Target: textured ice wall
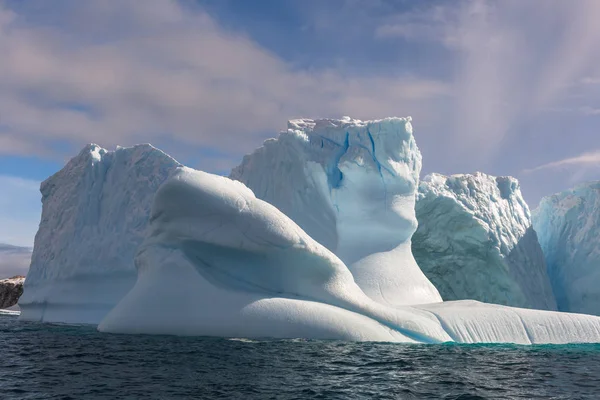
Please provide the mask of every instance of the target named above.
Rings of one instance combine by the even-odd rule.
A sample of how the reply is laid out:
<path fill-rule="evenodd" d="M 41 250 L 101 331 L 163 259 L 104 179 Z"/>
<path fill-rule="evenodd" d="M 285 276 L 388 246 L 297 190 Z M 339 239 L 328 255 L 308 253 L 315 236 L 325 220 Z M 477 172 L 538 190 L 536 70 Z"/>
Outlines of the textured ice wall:
<path fill-rule="evenodd" d="M 420 183 L 416 211 L 419 226 L 412 240 L 413 253 L 422 270 L 438 289 L 444 300 L 472 299 L 492 303 L 521 307 L 552 310 L 557 308 L 546 270 L 546 263 L 535 232 L 532 227 L 529 209 L 521 194 L 518 181 L 511 177 L 496 177 L 480 173 L 472 175 L 461 175 L 445 176 L 437 174 L 428 175 Z"/>
<path fill-rule="evenodd" d="M 21 319 L 57 322 L 98 323 L 111 308 L 125 295 L 135 282 L 136 276 L 133 260 L 138 246 L 142 242 L 153 198 L 157 189 L 179 165 L 174 159 L 149 145 L 140 145 L 130 148 L 119 148 L 115 151 L 108 151 L 96 145 L 88 145 L 61 170 L 41 184 L 43 210 L 39 229 L 36 236 L 31 265 L 19 304 L 22 310 Z"/>
<path fill-rule="evenodd" d="M 548 271 L 557 301 L 559 310 L 600 315 L 600 182 L 591 182 L 567 191 L 543 198 L 539 206 L 533 213 L 533 222 L 548 264 Z"/>
<path fill-rule="evenodd" d="M 422 157 L 413 138 L 410 118 L 389 118 L 372 121 L 359 121 L 347 117 L 340 120 L 325 119 L 319 120 L 302 119 L 289 121 L 287 131 L 281 133 L 277 139 L 267 140 L 262 147 L 244 158 L 241 165 L 233 169 L 231 177 L 244 183 L 261 199 L 273 204 L 291 218 L 313 238 L 335 253 L 350 269 L 358 285 L 371 297 L 379 302 L 397 305 L 437 302 L 442 300 L 435 288 L 422 273 L 411 254 L 410 239 L 417 226 L 414 208 Z"/>

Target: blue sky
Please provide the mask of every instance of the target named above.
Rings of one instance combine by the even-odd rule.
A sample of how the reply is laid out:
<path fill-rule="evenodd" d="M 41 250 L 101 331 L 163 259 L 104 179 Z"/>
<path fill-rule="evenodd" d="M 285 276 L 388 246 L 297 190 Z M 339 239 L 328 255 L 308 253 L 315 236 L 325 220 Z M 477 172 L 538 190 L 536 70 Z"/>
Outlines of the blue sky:
<path fill-rule="evenodd" d="M 519 0 L 483 1 L 299 0 L 295 1 L 173 0 L 56 0 L 0 1 L 0 242 L 31 246 L 40 215 L 39 182 L 56 171 L 86 143 L 93 142 L 109 148 L 143 142 L 153 143 L 187 165 L 217 173 L 226 173 L 241 157 L 286 126 L 286 119 L 302 117 L 340 117 L 346 115 L 361 119 L 412 115 L 416 140 L 424 156 L 424 173 L 485 173 L 516 176 L 530 205 L 535 206 L 541 197 L 600 176 L 600 0 Z"/>

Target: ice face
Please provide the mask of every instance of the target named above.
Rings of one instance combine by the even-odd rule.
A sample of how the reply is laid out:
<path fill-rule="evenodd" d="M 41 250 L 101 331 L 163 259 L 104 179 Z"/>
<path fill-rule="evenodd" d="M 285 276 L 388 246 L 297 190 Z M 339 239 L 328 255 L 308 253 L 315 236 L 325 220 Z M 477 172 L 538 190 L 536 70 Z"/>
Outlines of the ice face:
<path fill-rule="evenodd" d="M 371 297 L 379 302 L 398 305 L 437 302 L 441 300 L 438 292 L 422 273 L 411 255 L 410 239 L 417 226 L 414 208 L 415 197 L 421 165 L 421 156 L 414 140 L 410 118 L 390 118 L 373 121 L 362 121 L 345 118 L 341 120 L 293 120 L 288 123 L 288 130 L 280 134 L 279 138 L 266 141 L 263 146 L 244 158 L 243 163 L 232 171 L 231 178 L 241 181 L 254 191 L 257 197 L 274 205 L 291 218 L 313 238 L 336 254 L 350 269 L 358 285 Z"/>
<path fill-rule="evenodd" d="M 573 189 L 544 198 L 533 214 L 533 222 L 548 264 L 548 271 L 557 301 L 559 310 L 600 315 L 600 243 L 597 239 L 600 235 L 600 182 L 589 182 Z"/>
<path fill-rule="evenodd" d="M 419 226 L 412 240 L 413 252 L 418 264 L 426 275 L 436 286 L 445 300 L 471 299 L 493 303 L 522 307 L 555 310 L 556 305 L 546 270 L 546 263 L 535 232 L 532 227 L 529 209 L 521 194 L 517 180 L 510 177 L 496 177 L 480 173 L 472 175 L 461 175 L 445 176 L 437 174 L 427 175 L 420 184 L 416 209 Z"/>
<path fill-rule="evenodd" d="M 40 226 L 36 236 L 31 266 L 27 276 L 24 293 L 19 302 L 22 311 L 21 319 L 54 322 L 72 322 L 97 324 L 105 315 L 129 290 L 135 282 L 136 276 L 133 259 L 138 246 L 142 242 L 154 194 L 158 188 L 179 165 L 174 159 L 149 145 L 140 145 L 130 148 L 120 148 L 112 153 L 95 145 L 88 145 L 60 171 L 42 183 L 41 190 L 43 207 Z"/>

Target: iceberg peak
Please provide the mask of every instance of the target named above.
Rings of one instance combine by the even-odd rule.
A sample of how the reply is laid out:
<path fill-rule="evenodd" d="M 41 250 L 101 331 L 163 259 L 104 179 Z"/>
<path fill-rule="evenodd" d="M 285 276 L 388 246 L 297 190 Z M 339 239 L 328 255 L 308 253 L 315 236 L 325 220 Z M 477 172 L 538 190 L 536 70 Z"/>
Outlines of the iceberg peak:
<path fill-rule="evenodd" d="M 369 296 L 391 304 L 423 303 L 441 301 L 438 292 L 417 267 L 410 251 L 410 239 L 417 226 L 414 210 L 415 194 L 418 184 L 422 158 L 413 136 L 410 118 L 390 118 L 368 121 L 345 118 L 341 119 L 302 119 L 289 121 L 288 130 L 281 133 L 278 138 L 266 141 L 263 146 L 244 158 L 241 165 L 233 169 L 230 177 L 244 183 L 253 190 L 257 197 L 274 205 L 286 214 L 313 238 L 330 250 L 348 265 L 359 285 Z M 373 279 L 372 269 L 376 271 L 377 279 Z"/>
<path fill-rule="evenodd" d="M 417 262 L 423 271 L 436 286 L 445 300 L 471 299 L 513 306 L 546 309 L 557 309 L 546 271 L 546 264 L 532 224 L 530 211 L 521 194 L 518 180 L 512 177 L 497 177 L 478 172 L 472 175 L 462 174 L 448 176 L 433 174 L 424 177 L 420 184 L 416 209 L 419 226 L 413 238 L 412 245 Z"/>
<path fill-rule="evenodd" d="M 30 270 L 27 276 L 24 295 L 19 302 L 24 320 L 98 323 L 104 316 L 127 292 L 135 282 L 136 276 L 133 260 L 136 251 L 143 238 L 153 197 L 158 188 L 181 164 L 163 152 L 147 144 L 109 151 L 95 144 L 88 144 L 59 171 L 44 181 L 40 188 L 42 195 L 42 215 L 39 229 L 36 235 Z"/>

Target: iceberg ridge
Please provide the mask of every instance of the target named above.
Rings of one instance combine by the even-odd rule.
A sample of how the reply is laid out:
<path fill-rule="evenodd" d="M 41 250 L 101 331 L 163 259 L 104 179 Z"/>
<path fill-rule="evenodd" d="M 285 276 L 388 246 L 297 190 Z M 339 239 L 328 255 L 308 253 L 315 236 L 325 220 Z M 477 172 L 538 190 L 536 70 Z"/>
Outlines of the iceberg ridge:
<path fill-rule="evenodd" d="M 24 293 L 19 302 L 22 320 L 84 323 L 97 324 L 131 288 L 137 279 L 133 259 L 138 246 L 142 242 L 153 197 L 158 188 L 180 164 L 161 151 L 149 145 L 141 145 L 109 151 L 91 143 L 66 164 L 64 168 L 43 182 L 40 189 L 43 203 L 41 222 L 36 236 L 31 265 L 24 286 Z"/>
<path fill-rule="evenodd" d="M 533 214 L 533 222 L 548 264 L 548 271 L 557 301 L 559 310 L 573 312 L 600 315 L 600 244 L 598 240 L 600 233 L 600 182 L 590 182 L 578 186 L 573 189 L 543 198 Z"/>
<path fill-rule="evenodd" d="M 357 283 L 366 294 L 378 302 L 399 305 L 439 302 L 441 298 L 437 290 L 420 270 L 411 253 L 410 240 L 417 226 L 414 208 L 415 198 L 421 166 L 421 156 L 413 136 L 410 118 L 389 118 L 371 121 L 361 121 L 346 117 L 340 120 L 326 119 L 317 120 L 305 119 L 289 121 L 287 129 L 276 139 L 267 140 L 262 147 L 244 158 L 240 166 L 233 169 L 230 177 L 242 182 L 252 189 L 257 197 L 274 205 L 287 215 L 313 238 L 337 255 L 349 268 Z"/>
<path fill-rule="evenodd" d="M 412 240 L 412 249 L 419 266 L 438 289 L 445 300 L 457 300 L 470 299 L 499 304 L 538 309 L 556 310 L 556 304 L 546 269 L 546 263 L 535 231 L 532 226 L 530 211 L 521 194 L 518 181 L 511 177 L 496 177 L 477 172 L 472 175 L 464 174 L 448 176 L 433 174 L 426 176 L 420 183 L 416 206 L 416 212 L 419 226 Z"/>

